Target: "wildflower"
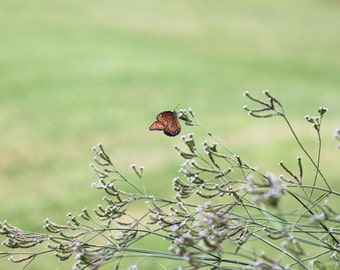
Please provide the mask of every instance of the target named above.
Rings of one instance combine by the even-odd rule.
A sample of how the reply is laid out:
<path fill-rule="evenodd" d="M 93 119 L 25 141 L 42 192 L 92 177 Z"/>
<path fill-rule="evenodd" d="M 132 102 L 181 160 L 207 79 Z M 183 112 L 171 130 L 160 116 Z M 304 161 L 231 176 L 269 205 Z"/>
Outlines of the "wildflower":
<path fill-rule="evenodd" d="M 268 178 L 270 182 L 270 188 L 264 193 L 264 197 L 271 206 L 276 207 L 281 196 L 286 188 L 286 187 L 283 183 L 279 182 L 274 174 L 268 174 Z"/>
<path fill-rule="evenodd" d="M 320 213 L 322 214 L 315 214 L 310 217 L 309 222 L 312 223 L 316 223 L 322 221 L 326 219 L 325 213 Z"/>

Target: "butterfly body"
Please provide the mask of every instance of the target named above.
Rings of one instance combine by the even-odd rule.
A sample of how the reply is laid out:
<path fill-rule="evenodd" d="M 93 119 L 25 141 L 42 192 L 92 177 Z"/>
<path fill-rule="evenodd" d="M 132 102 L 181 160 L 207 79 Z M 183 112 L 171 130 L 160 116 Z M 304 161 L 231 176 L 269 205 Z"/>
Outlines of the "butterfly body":
<path fill-rule="evenodd" d="M 170 136 L 175 136 L 179 134 L 181 130 L 181 128 L 177 115 L 175 111 L 171 112 L 172 111 L 164 111 L 160 113 L 156 116 L 156 121 L 150 125 L 149 130 L 151 131 L 158 130 L 163 131 L 165 135 Z"/>

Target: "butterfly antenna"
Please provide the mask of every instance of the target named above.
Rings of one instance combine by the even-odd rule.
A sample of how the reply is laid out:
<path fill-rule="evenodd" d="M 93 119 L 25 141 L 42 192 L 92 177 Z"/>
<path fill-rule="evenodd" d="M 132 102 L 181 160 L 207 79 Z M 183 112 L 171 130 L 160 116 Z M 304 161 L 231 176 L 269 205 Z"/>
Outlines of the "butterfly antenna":
<path fill-rule="evenodd" d="M 176 112 L 177 108 L 181 105 L 179 104 L 175 107 L 174 112 Z"/>

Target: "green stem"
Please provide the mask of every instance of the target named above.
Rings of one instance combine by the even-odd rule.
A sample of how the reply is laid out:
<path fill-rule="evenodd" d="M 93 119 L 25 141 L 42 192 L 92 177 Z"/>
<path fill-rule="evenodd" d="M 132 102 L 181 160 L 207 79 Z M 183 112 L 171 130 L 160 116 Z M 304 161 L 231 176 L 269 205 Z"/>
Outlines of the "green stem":
<path fill-rule="evenodd" d="M 286 117 L 284 113 L 283 116 L 283 117 L 293 135 L 299 146 L 306 155 L 316 169 L 317 171 L 317 173 L 315 177 L 314 184 L 316 181 L 317 175 L 319 174 L 322 178 L 326 185 L 330 192 L 331 188 L 319 168 L 319 164 L 320 154 L 318 155 L 318 159 L 317 163 L 315 162 L 308 152 L 304 147 L 297 136 L 293 128 L 287 118 Z M 321 150 L 321 139 L 319 139 L 320 143 L 319 148 L 319 154 Z"/>

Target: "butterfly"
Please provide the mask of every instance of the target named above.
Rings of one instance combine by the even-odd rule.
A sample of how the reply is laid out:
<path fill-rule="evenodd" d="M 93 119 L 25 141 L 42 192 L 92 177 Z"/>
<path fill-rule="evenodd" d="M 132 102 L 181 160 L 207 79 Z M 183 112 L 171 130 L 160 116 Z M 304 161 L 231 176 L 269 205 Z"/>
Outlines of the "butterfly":
<path fill-rule="evenodd" d="M 160 113 L 156 116 L 156 121 L 150 125 L 149 130 L 151 131 L 158 130 L 162 130 L 166 136 L 175 136 L 179 134 L 181 130 L 181 128 L 177 115 L 175 111 L 171 112 L 172 111 L 164 111 Z"/>

